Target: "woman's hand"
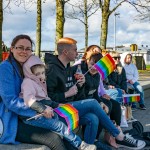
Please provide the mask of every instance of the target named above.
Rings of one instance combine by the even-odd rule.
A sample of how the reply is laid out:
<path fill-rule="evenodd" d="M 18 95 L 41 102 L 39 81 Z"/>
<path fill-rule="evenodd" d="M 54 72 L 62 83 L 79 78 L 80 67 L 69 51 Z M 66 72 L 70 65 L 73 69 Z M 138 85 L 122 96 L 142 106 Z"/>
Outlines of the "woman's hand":
<path fill-rule="evenodd" d="M 126 94 L 125 90 L 121 89 L 123 94 Z"/>
<path fill-rule="evenodd" d="M 105 93 L 102 97 L 108 100 L 110 100 L 110 96 L 106 94 Z"/>
<path fill-rule="evenodd" d="M 102 102 L 100 102 L 100 104 L 102 108 L 106 113 L 107 115 L 109 111 L 109 108 Z"/>
<path fill-rule="evenodd" d="M 111 85 L 108 85 L 109 90 L 110 89 L 114 89 L 115 87 Z"/>
<path fill-rule="evenodd" d="M 128 80 L 128 81 L 130 84 L 134 84 L 132 80 Z"/>

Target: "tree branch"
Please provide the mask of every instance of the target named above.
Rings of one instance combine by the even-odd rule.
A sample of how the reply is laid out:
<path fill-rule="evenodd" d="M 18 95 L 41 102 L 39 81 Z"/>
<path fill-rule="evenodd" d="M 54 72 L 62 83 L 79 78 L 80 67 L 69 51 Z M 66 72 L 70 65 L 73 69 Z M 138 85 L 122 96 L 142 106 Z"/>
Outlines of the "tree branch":
<path fill-rule="evenodd" d="M 2 9 L 4 10 L 8 7 L 11 1 L 12 0 L 8 0 L 8 1 L 7 5 Z"/>
<path fill-rule="evenodd" d="M 123 3 L 127 1 L 128 0 L 124 0 L 122 1 L 115 6 L 110 12 L 109 15 L 110 15 Z"/>

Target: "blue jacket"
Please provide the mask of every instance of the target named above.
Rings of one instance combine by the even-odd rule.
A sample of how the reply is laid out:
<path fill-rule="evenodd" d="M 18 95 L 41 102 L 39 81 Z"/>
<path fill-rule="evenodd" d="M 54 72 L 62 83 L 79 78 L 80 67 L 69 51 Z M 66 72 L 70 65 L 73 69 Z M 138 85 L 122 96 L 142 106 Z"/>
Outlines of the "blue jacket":
<path fill-rule="evenodd" d="M 7 60 L 1 63 L 0 66 L 0 119 L 1 125 L 0 130 L 1 128 L 0 139 L 0 143 L 8 144 L 7 143 L 17 144 L 18 142 L 15 141 L 16 136 L 17 132 L 18 120 L 18 115 L 20 115 L 30 117 L 36 115 L 36 112 L 25 106 L 22 98 L 19 98 L 19 94 L 21 89 L 21 84 L 23 80 L 19 72 L 19 70 L 15 61 L 12 58 L 12 63 L 11 63 Z M 23 132 L 22 130 L 22 134 L 24 134 Z"/>

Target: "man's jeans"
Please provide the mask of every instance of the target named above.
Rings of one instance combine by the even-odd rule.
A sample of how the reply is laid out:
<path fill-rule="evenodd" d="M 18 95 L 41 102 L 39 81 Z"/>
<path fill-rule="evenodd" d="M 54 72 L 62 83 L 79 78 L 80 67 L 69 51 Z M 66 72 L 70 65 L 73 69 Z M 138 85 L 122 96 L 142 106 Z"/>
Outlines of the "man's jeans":
<path fill-rule="evenodd" d="M 97 116 L 99 120 L 99 124 L 109 132 L 115 137 L 119 135 L 120 131 L 115 127 L 113 123 L 106 114 L 101 107 L 97 100 L 93 99 L 85 99 L 87 100 L 82 100 L 74 102 L 71 102 L 72 105 L 78 110 L 79 114 L 80 118 L 81 117 L 88 113 L 92 113 L 96 115 Z M 90 133 L 89 136 L 91 136 Z M 94 128 L 93 129 L 94 131 Z"/>
<path fill-rule="evenodd" d="M 139 83 L 140 82 L 136 82 L 133 84 L 127 83 L 127 87 L 129 88 L 132 87 L 133 89 L 133 91 L 134 89 L 136 93 L 140 94 L 140 99 L 139 104 L 144 104 L 144 94 L 143 89 Z"/>
<path fill-rule="evenodd" d="M 55 113 L 54 117 L 50 118 L 50 119 L 43 117 L 43 116 L 36 119 L 33 119 L 28 121 L 24 120 L 24 123 L 35 126 L 43 128 L 48 129 L 57 133 L 62 136 L 67 140 L 71 143 L 70 144 L 77 148 L 79 147 L 82 141 L 80 137 L 74 134 L 72 131 L 68 132 L 68 128 L 66 124 L 59 120 L 59 118 L 57 114 Z"/>

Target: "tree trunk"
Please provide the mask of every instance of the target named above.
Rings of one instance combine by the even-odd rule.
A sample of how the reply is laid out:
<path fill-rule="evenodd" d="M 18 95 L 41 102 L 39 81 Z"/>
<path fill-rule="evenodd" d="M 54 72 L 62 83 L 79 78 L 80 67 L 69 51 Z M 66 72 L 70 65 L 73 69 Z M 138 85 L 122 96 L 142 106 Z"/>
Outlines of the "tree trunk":
<path fill-rule="evenodd" d="M 84 0 L 84 13 L 85 27 L 85 51 L 87 49 L 88 45 L 88 22 L 87 9 L 87 0 Z"/>
<path fill-rule="evenodd" d="M 55 53 L 57 53 L 57 43 L 59 39 L 63 37 L 64 27 L 65 18 L 64 17 L 64 4 L 65 4 L 64 0 L 56 0 L 56 31 L 55 46 Z"/>
<path fill-rule="evenodd" d="M 110 9 L 109 11 L 110 4 L 110 0 L 105 0 L 104 3 L 104 4 L 101 9 L 102 13 L 102 18 L 101 29 L 101 33 L 100 46 L 102 49 L 106 49 L 107 40 L 108 26 L 108 21 L 110 14 Z"/>
<path fill-rule="evenodd" d="M 108 17 L 102 15 L 102 19 L 101 28 L 101 33 L 100 46 L 102 49 L 106 49 L 107 38 L 108 26 Z"/>
<path fill-rule="evenodd" d="M 2 60 L 2 31 L 3 17 L 3 0 L 1 0 L 0 3 L 0 63 Z"/>
<path fill-rule="evenodd" d="M 37 18 L 36 33 L 36 49 L 35 54 L 40 57 L 41 43 L 41 29 L 42 15 L 42 5 L 41 0 L 37 0 Z"/>

